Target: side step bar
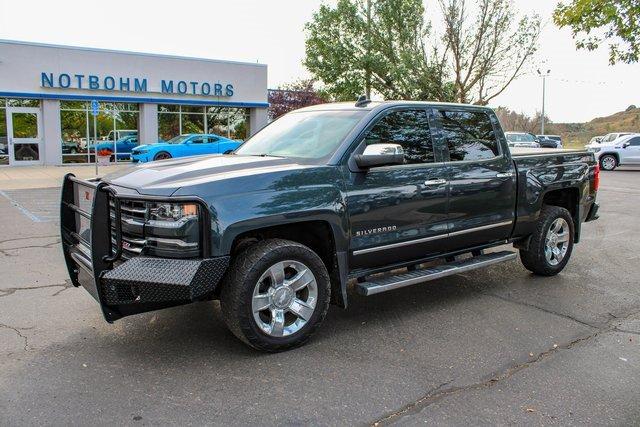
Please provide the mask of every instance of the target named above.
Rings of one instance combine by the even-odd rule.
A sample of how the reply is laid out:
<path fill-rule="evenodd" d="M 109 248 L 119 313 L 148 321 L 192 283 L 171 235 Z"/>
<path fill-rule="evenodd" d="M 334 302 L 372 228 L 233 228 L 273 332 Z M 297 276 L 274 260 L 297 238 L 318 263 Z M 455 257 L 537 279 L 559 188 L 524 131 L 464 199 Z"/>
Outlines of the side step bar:
<path fill-rule="evenodd" d="M 366 296 L 372 295 L 444 277 L 486 267 L 491 265 L 516 259 L 517 257 L 516 252 L 504 251 L 477 256 L 432 267 L 412 271 L 395 275 L 388 275 L 375 278 L 373 280 L 357 283 L 356 288 L 359 294 Z"/>

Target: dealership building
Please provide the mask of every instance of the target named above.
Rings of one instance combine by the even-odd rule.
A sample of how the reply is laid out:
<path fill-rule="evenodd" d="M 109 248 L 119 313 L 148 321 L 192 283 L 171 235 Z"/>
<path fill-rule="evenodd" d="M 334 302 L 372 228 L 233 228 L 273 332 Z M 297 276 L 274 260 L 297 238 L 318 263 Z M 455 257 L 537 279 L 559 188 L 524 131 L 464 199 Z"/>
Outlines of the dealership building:
<path fill-rule="evenodd" d="M 113 149 L 112 161 L 128 161 L 127 144 L 150 144 L 171 139 L 181 134 L 214 134 L 236 140 L 243 140 L 267 124 L 267 65 L 261 64 L 62 46 L 0 40 L 0 164 L 11 165 L 85 163 L 94 161 L 94 149 L 105 144 Z"/>

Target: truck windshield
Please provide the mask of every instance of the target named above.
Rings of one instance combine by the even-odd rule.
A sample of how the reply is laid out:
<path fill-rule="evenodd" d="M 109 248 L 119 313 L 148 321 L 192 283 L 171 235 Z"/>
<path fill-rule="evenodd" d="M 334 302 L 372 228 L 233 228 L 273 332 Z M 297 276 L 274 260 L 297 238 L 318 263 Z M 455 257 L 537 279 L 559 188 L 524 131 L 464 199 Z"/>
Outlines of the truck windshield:
<path fill-rule="evenodd" d="M 367 113 L 364 111 L 312 111 L 306 112 L 292 113 L 285 115 L 273 122 L 248 140 L 235 151 L 237 155 L 258 155 L 312 159 L 318 160 L 329 157 L 335 151 L 346 136 L 362 118 Z"/>

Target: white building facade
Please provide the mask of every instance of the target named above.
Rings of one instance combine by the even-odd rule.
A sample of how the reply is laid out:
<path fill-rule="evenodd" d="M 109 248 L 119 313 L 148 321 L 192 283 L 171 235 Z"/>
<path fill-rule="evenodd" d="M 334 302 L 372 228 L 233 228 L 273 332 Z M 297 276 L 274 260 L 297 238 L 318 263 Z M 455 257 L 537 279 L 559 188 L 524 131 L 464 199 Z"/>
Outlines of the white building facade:
<path fill-rule="evenodd" d="M 112 146 L 111 161 L 128 161 L 127 144 L 150 144 L 168 140 L 181 134 L 214 134 L 242 141 L 267 124 L 267 65 L 260 64 L 50 45 L 0 40 L 0 164 L 9 165 L 88 163 L 95 161 L 95 147 Z"/>

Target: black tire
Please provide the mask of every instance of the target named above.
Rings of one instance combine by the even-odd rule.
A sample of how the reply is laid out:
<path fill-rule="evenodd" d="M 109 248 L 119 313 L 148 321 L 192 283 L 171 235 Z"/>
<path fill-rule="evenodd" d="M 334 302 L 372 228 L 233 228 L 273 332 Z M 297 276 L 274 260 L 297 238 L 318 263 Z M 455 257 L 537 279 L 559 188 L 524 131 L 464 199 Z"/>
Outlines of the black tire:
<path fill-rule="evenodd" d="M 618 161 L 615 155 L 610 154 L 606 154 L 602 156 L 601 156 L 599 162 L 600 160 L 600 168 L 603 170 L 609 171 L 613 171 L 618 165 Z"/>
<path fill-rule="evenodd" d="M 155 155 L 153 160 L 161 160 L 170 159 L 173 157 L 169 153 L 165 151 L 160 151 L 162 152 L 159 152 Z"/>
<path fill-rule="evenodd" d="M 571 215 L 567 209 L 556 206 L 543 206 L 542 210 L 535 229 L 531 237 L 528 249 L 520 249 L 520 255 L 521 261 L 526 268 L 535 274 L 545 276 L 552 276 L 557 274 L 563 270 L 570 258 L 573 249 L 574 229 L 574 224 Z M 546 240 L 547 236 L 552 225 L 559 218 L 563 218 L 567 225 L 569 235 L 567 248 L 561 260 L 554 265 L 552 260 L 550 263 L 545 254 Z"/>
<path fill-rule="evenodd" d="M 223 318 L 227 326 L 234 335 L 253 348 L 269 352 L 285 351 L 303 345 L 319 327 L 326 315 L 329 305 L 331 288 L 329 275 L 323 262 L 317 254 L 304 245 L 291 241 L 280 239 L 268 239 L 254 244 L 233 259 L 222 285 L 220 299 Z M 273 337 L 261 329 L 254 318 L 252 307 L 253 294 L 260 278 L 271 266 L 285 260 L 300 262 L 312 272 L 316 280 L 317 288 L 317 298 L 313 312 L 302 328 L 288 336 Z"/>

